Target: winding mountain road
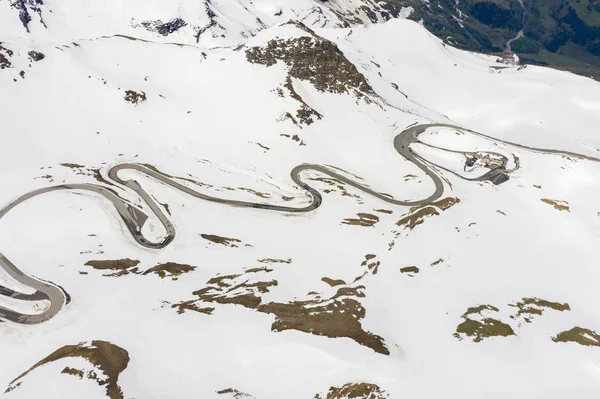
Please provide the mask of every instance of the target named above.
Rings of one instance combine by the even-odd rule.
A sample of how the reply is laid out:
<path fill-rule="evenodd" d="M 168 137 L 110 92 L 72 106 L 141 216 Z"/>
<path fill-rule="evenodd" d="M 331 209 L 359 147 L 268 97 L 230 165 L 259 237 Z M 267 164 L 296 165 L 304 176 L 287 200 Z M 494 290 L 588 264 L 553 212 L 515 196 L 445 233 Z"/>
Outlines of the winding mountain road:
<path fill-rule="evenodd" d="M 423 171 L 433 181 L 435 188 L 433 193 L 426 198 L 418 200 L 398 200 L 376 191 L 325 166 L 314 164 L 303 164 L 295 167 L 291 172 L 292 181 L 306 191 L 311 198 L 311 203 L 303 207 L 293 207 L 225 199 L 200 193 L 174 180 L 169 176 L 148 165 L 133 163 L 125 163 L 114 166 L 109 170 L 107 184 L 113 184 L 130 189 L 138 195 L 148 206 L 165 228 L 166 235 L 161 241 L 153 242 L 142 235 L 142 228 L 149 217 L 146 213 L 123 198 L 113 188 L 95 184 L 66 184 L 35 190 L 16 199 L 0 210 L 0 219 L 12 209 L 29 199 L 45 193 L 64 190 L 90 191 L 101 195 L 111 202 L 137 243 L 145 247 L 157 249 L 163 248 L 174 240 L 176 233 L 175 228 L 156 201 L 134 180 L 123 180 L 118 173 L 124 170 L 138 171 L 167 185 L 199 199 L 231 206 L 294 213 L 304 213 L 317 209 L 322 202 L 321 194 L 302 180 L 301 173 L 308 170 L 320 172 L 349 185 L 390 204 L 402 206 L 418 206 L 430 203 L 441 197 L 444 191 L 444 185 L 442 179 L 431 165 L 450 172 L 465 180 L 482 181 L 488 180 L 498 185 L 508 179 L 507 170 L 502 166 L 491 169 L 481 176 L 473 178 L 467 178 L 445 167 L 428 162 L 410 148 L 411 144 L 419 142 L 419 135 L 431 128 L 448 128 L 455 129 L 521 148 L 533 151 L 566 155 L 597 161 L 598 159 L 567 152 L 537 149 L 499 140 L 470 130 L 447 124 L 428 124 L 409 127 L 395 137 L 394 144 L 396 151 Z M 34 294 L 22 294 L 0 286 L 0 295 L 28 301 L 50 300 L 50 307 L 39 314 L 25 314 L 0 306 L 0 318 L 23 324 L 34 324 L 48 320 L 56 315 L 61 310 L 66 298 L 65 294 L 59 287 L 29 276 L 18 269 L 13 263 L 0 253 L 0 267 L 17 281 L 36 290 Z"/>

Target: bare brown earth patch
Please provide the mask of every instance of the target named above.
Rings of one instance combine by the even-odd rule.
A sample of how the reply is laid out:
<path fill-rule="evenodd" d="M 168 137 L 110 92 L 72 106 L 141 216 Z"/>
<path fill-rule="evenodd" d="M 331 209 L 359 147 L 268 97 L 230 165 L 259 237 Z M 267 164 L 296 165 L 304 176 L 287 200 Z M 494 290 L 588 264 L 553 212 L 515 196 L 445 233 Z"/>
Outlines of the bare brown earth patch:
<path fill-rule="evenodd" d="M 124 395 L 118 383 L 119 374 L 126 369 L 130 359 L 127 350 L 106 341 L 95 340 L 90 343 L 83 342 L 77 345 L 70 345 L 62 347 L 39 362 L 13 380 L 9 385 L 7 392 L 15 388 L 22 383 L 22 379 L 29 373 L 37 368 L 61 359 L 74 358 L 83 358 L 87 360 L 104 375 L 100 375 L 94 370 L 89 371 L 84 375 L 89 379 L 94 380 L 101 386 L 105 387 L 107 396 L 111 399 L 123 399 Z M 83 370 L 67 368 L 62 371 L 64 373 L 77 376 L 81 378 L 80 372 L 83 373 Z"/>
<path fill-rule="evenodd" d="M 376 212 L 387 214 L 392 214 L 393 212 L 392 210 L 382 209 L 374 209 L 375 213 Z"/>
<path fill-rule="evenodd" d="M 266 263 L 270 264 L 277 263 L 291 264 L 292 263 L 292 259 L 291 258 L 285 259 L 263 258 L 265 259 L 261 259 L 257 261 L 261 263 Z"/>
<path fill-rule="evenodd" d="M 405 230 L 411 231 L 416 227 L 424 223 L 427 218 L 439 215 L 441 211 L 444 211 L 459 203 L 460 199 L 456 197 L 447 197 L 443 199 L 424 205 L 410 208 L 409 213 L 397 222 L 396 225 L 401 227 Z M 400 236 L 401 232 L 399 231 L 394 231 L 395 235 L 394 239 L 389 244 L 388 250 L 391 251 L 395 244 L 395 240 Z"/>
<path fill-rule="evenodd" d="M 372 227 L 379 221 L 379 217 L 375 215 L 367 213 L 357 213 L 358 218 L 347 218 L 342 221 L 343 224 L 352 225 L 356 225 L 366 227 Z"/>
<path fill-rule="evenodd" d="M 187 310 L 189 310 L 209 315 L 214 311 L 214 307 L 199 307 L 194 299 L 189 301 L 185 301 L 175 304 L 170 307 L 177 309 L 177 314 L 183 314 Z"/>
<path fill-rule="evenodd" d="M 557 336 L 551 339 L 555 342 L 574 342 L 586 346 L 600 346 L 600 334 L 599 334 L 592 330 L 576 326 L 570 330 L 559 333 Z"/>
<path fill-rule="evenodd" d="M 62 371 L 61 373 L 63 374 L 67 374 L 79 377 L 79 379 L 83 379 L 84 375 L 85 374 L 83 370 L 73 368 L 69 367 L 65 367 Z"/>
<path fill-rule="evenodd" d="M 554 208 L 555 209 L 561 211 L 565 210 L 569 212 L 570 212 L 570 208 L 568 202 L 560 200 L 555 200 L 544 198 L 542 198 L 541 201 L 548 204 L 553 206 Z"/>
<path fill-rule="evenodd" d="M 419 268 L 416 266 L 408 266 L 400 268 L 400 272 L 403 273 L 409 273 L 409 275 L 412 273 L 416 274 L 419 273 Z"/>
<path fill-rule="evenodd" d="M 513 319 L 526 321 L 524 322 L 529 323 L 537 316 L 541 316 L 545 309 L 552 309 L 558 311 L 571 311 L 570 306 L 566 303 L 562 304 L 557 302 L 551 302 L 543 299 L 535 298 L 524 298 L 520 301 L 509 305 L 518 309 L 516 313 L 510 317 Z"/>
<path fill-rule="evenodd" d="M 73 170 L 76 175 L 80 175 L 93 177 L 98 182 L 107 184 L 108 185 L 112 185 L 112 183 L 106 180 L 101 174 L 99 168 L 93 168 L 78 164 L 74 163 L 61 163 L 60 166 L 68 168 Z M 48 169 L 52 169 L 52 166 L 49 166 Z"/>
<path fill-rule="evenodd" d="M 175 279 L 182 274 L 190 272 L 196 269 L 196 266 L 186 265 L 188 264 L 182 264 L 171 262 L 166 262 L 168 263 L 159 264 L 143 272 L 142 275 L 157 274 L 161 278 L 170 277 L 173 279 Z"/>
<path fill-rule="evenodd" d="M 313 399 L 386 399 L 390 396 L 376 384 L 362 382 L 360 383 L 347 383 L 340 387 L 330 387 L 328 393 L 323 396 L 321 394 L 317 394 Z"/>
<path fill-rule="evenodd" d="M 338 286 L 341 285 L 346 285 L 346 283 L 344 280 L 338 279 L 332 279 L 328 277 L 323 277 L 321 280 L 326 283 L 332 287 Z"/>
<path fill-rule="evenodd" d="M 228 388 L 221 390 L 217 391 L 217 394 L 222 395 L 226 395 L 228 398 L 233 399 L 255 399 L 255 397 L 251 395 L 232 388 Z"/>
<path fill-rule="evenodd" d="M 196 266 L 171 262 L 158 264 L 144 271 L 140 271 L 138 266 L 140 261 L 127 258 L 126 259 L 112 260 L 91 260 L 85 263 L 86 266 L 90 266 L 97 270 L 110 270 L 114 272 L 112 273 L 103 274 L 103 276 L 112 277 L 119 277 L 130 274 L 145 275 L 155 274 L 162 278 L 171 277 L 174 281 L 181 275 L 192 271 L 196 269 Z"/>
<path fill-rule="evenodd" d="M 197 301 L 240 305 L 259 312 L 275 315 L 275 320 L 271 327 L 271 331 L 278 332 L 288 330 L 295 330 L 311 334 L 335 338 L 346 337 L 379 353 L 388 355 L 389 351 L 382 338 L 369 332 L 363 330 L 360 321 L 366 316 L 366 311 L 356 299 L 364 297 L 364 286 L 351 287 L 347 286 L 341 286 L 334 295 L 327 299 L 323 299 L 314 293 L 305 300 L 282 303 L 271 302 L 263 304 L 261 295 L 267 293 L 274 287 L 278 285 L 277 281 L 265 279 L 272 269 L 259 269 L 249 269 L 245 273 L 219 276 L 210 279 L 205 287 L 192 293 L 198 297 Z"/>
<path fill-rule="evenodd" d="M 139 260 L 134 260 L 127 258 L 126 259 L 112 260 L 91 260 L 85 263 L 86 266 L 90 266 L 97 270 L 111 270 L 115 273 L 103 274 L 103 276 L 118 277 L 129 274 L 137 274 L 139 270 L 137 266 L 140 262 Z"/>
<path fill-rule="evenodd" d="M 511 326 L 491 317 L 482 316 L 483 311 L 494 312 L 498 312 L 498 308 L 490 305 L 477 305 L 479 306 L 469 308 L 461 317 L 465 320 L 458 326 L 454 337 L 461 340 L 465 337 L 469 337 L 475 342 L 479 342 L 486 338 L 500 336 L 506 337 L 507 336 L 516 335 Z"/>
<path fill-rule="evenodd" d="M 368 269 L 364 272 L 366 273 L 370 272 L 374 275 L 377 274 L 379 266 L 380 266 L 380 261 L 375 259 L 377 258 L 375 254 L 367 254 L 361 264 L 362 267 Z M 356 280 L 355 281 L 359 280 L 362 276 Z"/>
<path fill-rule="evenodd" d="M 435 266 L 444 262 L 444 259 L 440 258 L 439 259 L 435 261 L 430 264 L 431 266 Z"/>
<path fill-rule="evenodd" d="M 395 225 L 401 226 L 409 230 L 413 230 L 417 226 L 425 222 L 425 218 L 433 216 L 439 215 L 439 213 L 435 208 L 431 207 L 425 207 L 411 213 L 398 221 Z"/>
<path fill-rule="evenodd" d="M 309 180 L 322 182 L 327 184 L 330 186 L 335 187 L 340 191 L 342 196 L 350 197 L 358 199 L 361 204 L 363 199 L 357 194 L 352 194 L 347 191 L 344 183 L 336 179 L 327 177 L 320 177 L 318 178 L 311 178 Z M 325 189 L 324 192 L 327 193 L 335 192 L 335 189 Z"/>
<path fill-rule="evenodd" d="M 205 234 L 200 234 L 202 238 L 216 244 L 219 244 L 230 247 L 238 247 L 237 243 L 241 243 L 241 240 L 234 238 L 222 237 L 217 235 Z"/>

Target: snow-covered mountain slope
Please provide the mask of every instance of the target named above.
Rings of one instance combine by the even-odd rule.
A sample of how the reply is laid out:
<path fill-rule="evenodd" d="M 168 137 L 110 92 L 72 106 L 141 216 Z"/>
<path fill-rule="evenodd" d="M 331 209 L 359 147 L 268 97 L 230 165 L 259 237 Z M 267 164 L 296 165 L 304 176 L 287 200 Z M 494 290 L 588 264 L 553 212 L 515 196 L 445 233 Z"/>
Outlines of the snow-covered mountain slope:
<path fill-rule="evenodd" d="M 177 237 L 163 249 L 147 249 L 135 242 L 112 205 L 100 195 L 80 190 L 46 193 L 20 204 L 0 219 L 0 251 L 25 273 L 60 286 L 69 296 L 56 316 L 40 324 L 0 323 L 0 384 L 7 398 L 404 398 L 596 397 L 600 378 L 600 326 L 595 242 L 600 234 L 600 163 L 585 158 L 536 151 L 500 141 L 599 157 L 600 84 L 577 76 L 543 68 L 505 65 L 492 57 L 460 51 L 444 45 L 416 23 L 398 18 L 378 25 L 351 25 L 334 6 L 312 2 L 188 2 L 87 2 L 36 3 L 48 28 L 43 27 L 27 1 L 32 19 L 27 34 L 11 1 L 0 1 L 0 100 L 2 141 L 0 207 L 33 190 L 59 184 L 89 183 L 109 187 L 111 167 L 124 163 L 147 164 L 206 196 L 301 208 L 315 199 L 289 178 L 293 168 L 304 163 L 317 164 L 399 200 L 422 200 L 438 187 L 418 166 L 395 151 L 394 138 L 411 125 L 437 123 L 461 126 L 428 128 L 411 147 L 442 178 L 443 195 L 431 205 L 396 206 L 318 171 L 302 171 L 302 180 L 322 194 L 322 205 L 311 212 L 295 213 L 236 207 L 195 198 L 134 170 L 120 171 L 120 178 L 137 180 L 173 224 Z M 119 195 L 151 216 L 141 232 L 158 241 L 167 233 L 152 211 L 132 190 L 112 185 Z M 485 156 L 506 157 L 509 180 L 501 184 L 464 180 L 485 174 Z M 180 17 L 188 24 L 167 37 L 130 21 L 169 21 Z M 44 304 L 0 296 L 0 306 L 29 314 L 44 312 Z M 18 293 L 35 294 L 0 268 L 0 284 Z M 218 15 L 218 22 L 196 42 L 194 28 L 207 26 L 205 3 Z M 478 160 L 466 168 L 465 157 L 456 150 Z"/>

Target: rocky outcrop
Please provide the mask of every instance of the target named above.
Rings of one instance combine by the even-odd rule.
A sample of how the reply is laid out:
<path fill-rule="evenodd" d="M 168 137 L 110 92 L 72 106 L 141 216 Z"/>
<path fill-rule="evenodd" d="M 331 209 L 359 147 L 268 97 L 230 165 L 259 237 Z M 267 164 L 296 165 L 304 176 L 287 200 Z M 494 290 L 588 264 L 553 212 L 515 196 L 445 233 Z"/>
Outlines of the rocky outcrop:
<path fill-rule="evenodd" d="M 246 57 L 249 62 L 270 67 L 282 61 L 287 67 L 290 77 L 309 82 L 319 91 L 333 93 L 352 93 L 359 97 L 368 96 L 375 96 L 375 93 L 363 74 L 359 72 L 356 67 L 333 42 L 318 36 L 312 31 L 300 23 L 292 23 L 309 33 L 309 36 L 304 36 L 288 39 L 274 39 L 269 41 L 266 46 L 260 46 L 252 47 L 246 50 Z"/>

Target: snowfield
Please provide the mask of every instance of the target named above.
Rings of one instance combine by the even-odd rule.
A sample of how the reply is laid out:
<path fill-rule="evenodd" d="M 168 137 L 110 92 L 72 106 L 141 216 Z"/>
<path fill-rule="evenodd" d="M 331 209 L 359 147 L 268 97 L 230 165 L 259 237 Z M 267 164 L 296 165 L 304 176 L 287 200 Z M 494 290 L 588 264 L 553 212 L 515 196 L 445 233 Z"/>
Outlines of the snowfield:
<path fill-rule="evenodd" d="M 510 144 L 566 151 L 600 159 L 600 85 L 590 79 L 545 68 L 502 64 L 496 57 L 460 51 L 443 44 L 417 23 L 402 19 L 361 26 L 348 21 L 340 10 L 353 10 L 360 2 L 268 1 L 45 1 L 40 7 L 46 29 L 27 0 L 32 19 L 27 33 L 11 0 L 0 0 L 0 53 L 9 64 L 0 71 L 0 129 L 2 141 L 0 207 L 33 190 L 59 184 L 91 183 L 107 186 L 109 168 L 122 163 L 148 164 L 206 196 L 301 208 L 313 199 L 289 177 L 294 166 L 317 163 L 399 200 L 420 200 L 433 194 L 434 181 L 393 147 L 394 138 L 412 124 L 443 123 L 459 127 L 428 129 L 411 148 L 445 181 L 442 201 L 413 208 L 394 206 L 317 171 L 303 171 L 302 179 L 321 193 L 323 204 L 314 211 L 296 214 L 230 206 L 196 199 L 136 171 L 121 171 L 120 178 L 136 180 L 154 199 L 177 230 L 174 241 L 161 250 L 138 246 L 109 200 L 86 191 L 59 191 L 32 198 L 9 212 L 0 220 L 0 251 L 26 274 L 59 286 L 70 295 L 57 316 L 43 323 L 26 325 L 0 319 L 0 389 L 6 398 L 177 398 L 339 399 L 346 398 L 596 398 L 600 389 L 600 272 L 596 247 L 600 231 L 600 162 L 574 156 L 540 152 Z M 465 172 L 463 155 L 441 150 L 497 153 L 506 156 L 510 179 L 501 185 L 459 178 L 481 176 L 488 170 L 481 165 Z M 166 235 L 160 222 L 133 191 L 113 186 L 119 195 L 151 216 L 141 233 L 157 241 Z M 141 21 L 169 21 L 180 17 L 188 24 L 166 36 L 141 26 Z M 33 314 L 41 307 L 0 294 L 0 307 Z M 0 269 L 0 286 L 26 294 L 33 292 Z M 474 135 L 467 128 L 497 139 Z"/>

